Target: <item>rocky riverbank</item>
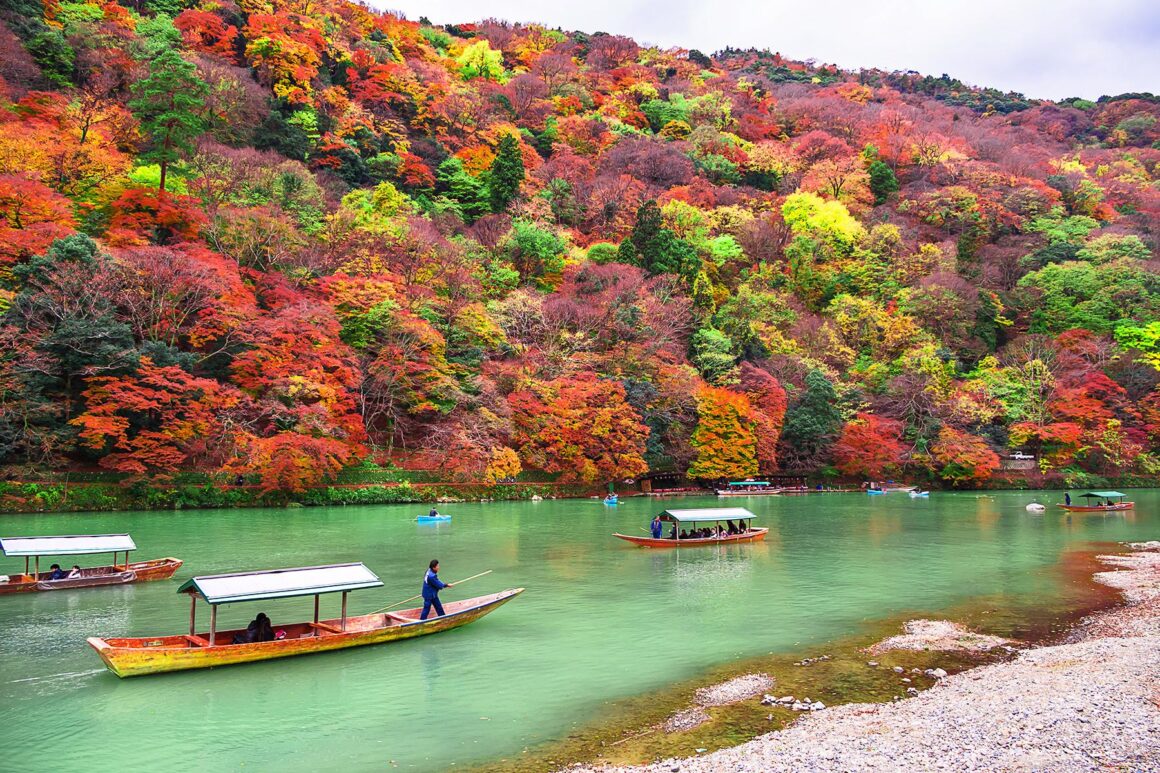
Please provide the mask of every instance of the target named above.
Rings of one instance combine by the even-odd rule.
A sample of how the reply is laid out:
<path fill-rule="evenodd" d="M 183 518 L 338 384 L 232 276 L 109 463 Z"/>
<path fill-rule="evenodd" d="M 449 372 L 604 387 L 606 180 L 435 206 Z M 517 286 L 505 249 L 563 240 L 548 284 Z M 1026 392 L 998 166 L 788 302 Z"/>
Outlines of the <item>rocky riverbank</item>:
<path fill-rule="evenodd" d="M 801 719 L 791 726 L 736 747 L 693 758 L 665 760 L 652 765 L 630 768 L 571 768 L 609 773 L 698 773 L 704 771 L 851 771 L 944 770 L 977 771 L 1040 770 L 1061 771 L 1160 770 L 1160 542 L 1132 545 L 1133 554 L 1100 557 L 1113 570 L 1096 574 L 1096 580 L 1122 591 L 1126 605 L 1090 616 L 1077 625 L 1065 643 L 1026 650 L 1010 661 L 976 668 L 941 679 L 927 691 L 908 690 L 909 699 L 885 704 L 849 704 L 818 711 L 803 711 Z M 968 633 L 926 621 L 905 631 L 903 636 L 983 644 Z"/>

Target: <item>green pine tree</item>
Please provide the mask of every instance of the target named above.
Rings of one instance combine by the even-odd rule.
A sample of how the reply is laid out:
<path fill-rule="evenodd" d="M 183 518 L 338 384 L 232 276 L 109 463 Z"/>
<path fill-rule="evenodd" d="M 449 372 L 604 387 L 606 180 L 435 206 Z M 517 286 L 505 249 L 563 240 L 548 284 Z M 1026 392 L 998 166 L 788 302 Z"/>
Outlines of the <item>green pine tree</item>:
<path fill-rule="evenodd" d="M 838 407 L 838 397 L 833 385 L 819 369 L 808 372 L 805 381 L 806 388 L 798 400 L 792 404 L 786 414 L 781 439 L 784 446 L 785 456 L 791 467 L 807 468 L 818 463 L 840 432 L 843 422 L 841 413 Z"/>
<path fill-rule="evenodd" d="M 192 141 L 206 130 L 206 122 L 200 113 L 208 90 L 207 84 L 196 76 L 196 67 L 173 49 L 161 51 L 150 63 L 150 75 L 132 88 L 136 97 L 129 105 L 150 138 L 150 148 L 140 155 L 142 159 L 157 163 L 160 167 L 160 190 L 165 191 L 168 167 L 193 150 Z"/>
<path fill-rule="evenodd" d="M 868 168 L 870 180 L 870 188 L 875 198 L 875 204 L 879 205 L 885 203 L 890 194 L 899 191 L 899 184 L 895 174 L 889 166 L 880 160 L 874 160 Z"/>
<path fill-rule="evenodd" d="M 498 144 L 497 154 L 488 170 L 486 177 L 492 213 L 502 213 L 518 194 L 520 186 L 526 176 L 519 141 L 511 134 L 505 134 Z"/>

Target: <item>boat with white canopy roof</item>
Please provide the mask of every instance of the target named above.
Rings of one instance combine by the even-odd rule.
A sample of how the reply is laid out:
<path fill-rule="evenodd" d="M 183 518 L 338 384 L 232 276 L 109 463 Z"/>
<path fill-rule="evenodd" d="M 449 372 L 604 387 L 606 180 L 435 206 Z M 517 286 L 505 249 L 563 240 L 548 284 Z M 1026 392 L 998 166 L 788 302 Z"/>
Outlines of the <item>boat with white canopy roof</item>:
<path fill-rule="evenodd" d="M 88 643 L 96 650 L 110 671 L 121 677 L 230 665 L 388 642 L 449 630 L 477 620 L 523 592 L 523 587 L 468 599 L 444 603 L 445 615 L 419 620 L 420 608 L 351 616 L 347 615 L 347 596 L 351 591 L 382 587 L 382 581 L 362 563 L 341 564 L 193 577 L 181 586 L 178 592 L 190 595 L 189 634 L 151 637 L 88 638 Z M 272 641 L 237 642 L 247 629 L 217 630 L 218 605 L 298 597 L 313 596 L 313 621 L 276 626 L 282 636 Z M 320 619 L 320 596 L 341 593 L 341 616 L 331 619 Z M 197 633 L 197 610 L 199 598 L 210 606 L 209 631 Z"/>
<path fill-rule="evenodd" d="M 728 508 L 676 509 L 663 511 L 658 517 L 662 524 L 661 536 L 639 536 L 616 533 L 612 536 L 643 547 L 660 548 L 702 546 L 739 542 L 751 542 L 763 540 L 768 532 L 768 528 L 753 527 L 751 522 L 756 516 L 746 508 Z M 714 524 L 710 529 L 712 536 L 681 536 L 682 532 L 703 531 L 706 524 Z"/>
<path fill-rule="evenodd" d="M 23 557 L 25 561 L 24 573 L 0 576 L 0 594 L 58 590 L 121 584 L 170 578 L 184 562 L 172 557 L 135 562 L 129 562 L 129 553 L 138 549 L 130 534 L 107 534 L 103 535 L 66 535 L 35 537 L 0 537 L 0 549 L 7 557 Z M 82 568 L 75 575 L 53 579 L 52 573 L 40 571 L 40 557 L 80 556 L 107 553 L 112 555 L 111 565 Z M 124 553 L 123 561 L 119 562 L 117 557 Z"/>

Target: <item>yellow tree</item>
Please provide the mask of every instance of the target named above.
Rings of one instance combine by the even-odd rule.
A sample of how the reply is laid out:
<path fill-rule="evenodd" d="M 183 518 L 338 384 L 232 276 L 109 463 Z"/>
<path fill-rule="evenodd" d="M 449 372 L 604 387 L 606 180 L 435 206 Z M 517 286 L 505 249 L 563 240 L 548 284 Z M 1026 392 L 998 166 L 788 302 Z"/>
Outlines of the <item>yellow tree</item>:
<path fill-rule="evenodd" d="M 757 443 L 753 408 L 747 396 L 727 389 L 705 386 L 697 394 L 698 423 L 690 441 L 698 454 L 688 473 L 690 477 L 705 479 L 740 478 L 758 473 Z"/>

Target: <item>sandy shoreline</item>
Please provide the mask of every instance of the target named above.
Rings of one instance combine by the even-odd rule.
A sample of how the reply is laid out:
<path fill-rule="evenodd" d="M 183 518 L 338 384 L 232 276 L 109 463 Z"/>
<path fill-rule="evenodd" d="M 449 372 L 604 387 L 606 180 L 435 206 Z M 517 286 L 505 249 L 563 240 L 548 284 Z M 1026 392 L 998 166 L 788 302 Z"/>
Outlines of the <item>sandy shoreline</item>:
<path fill-rule="evenodd" d="M 742 745 L 693 758 L 671 759 L 640 767 L 575 766 L 568 771 L 655 773 L 715 771 L 873 771 L 928 770 L 985 771 L 1036 770 L 1057 771 L 1160 770 L 1160 542 L 1133 545 L 1133 554 L 1099 557 L 1109 568 L 1094 579 L 1122 591 L 1126 604 L 1082 619 L 1063 644 L 1027 649 L 1008 662 L 978 667 L 940 680 L 936 686 L 908 699 L 889 704 L 849 704 L 804 714 L 795 724 Z"/>

